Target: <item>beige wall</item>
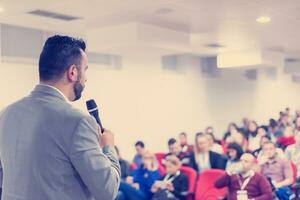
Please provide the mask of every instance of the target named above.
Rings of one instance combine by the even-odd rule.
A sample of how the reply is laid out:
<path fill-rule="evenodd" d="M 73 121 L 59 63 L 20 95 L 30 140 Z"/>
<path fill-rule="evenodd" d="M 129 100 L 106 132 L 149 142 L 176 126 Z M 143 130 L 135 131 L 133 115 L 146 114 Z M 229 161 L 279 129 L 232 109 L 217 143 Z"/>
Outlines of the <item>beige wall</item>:
<path fill-rule="evenodd" d="M 269 80 L 264 76 L 259 76 L 257 81 L 249 81 L 242 77 L 240 73 L 225 75 L 218 79 L 204 78 L 197 67 L 187 65 L 183 73 L 161 70 L 159 57 L 142 58 L 140 59 L 124 57 L 122 70 L 115 70 L 91 65 L 89 70 L 87 87 L 82 100 L 73 104 L 80 109 L 85 110 L 85 100 L 92 98 L 96 100 L 100 108 L 101 116 L 104 126 L 116 133 L 116 140 L 125 158 L 131 158 L 134 152 L 132 147 L 137 138 L 145 141 L 147 146 L 154 152 L 166 150 L 166 143 L 168 138 L 175 136 L 181 131 L 186 131 L 190 136 L 190 141 L 195 132 L 203 130 L 208 125 L 213 125 L 216 129 L 217 135 L 221 137 L 229 122 L 233 121 L 240 123 L 242 117 L 246 116 L 256 119 L 260 122 L 266 122 L 270 116 L 276 116 L 280 109 L 289 106 L 293 109 L 300 108 L 300 86 L 292 83 L 287 75 L 281 74 L 276 81 Z M 37 82 L 37 66 L 29 65 L 0 63 L 1 72 L 0 87 L 1 91 L 0 108 L 28 94 Z"/>

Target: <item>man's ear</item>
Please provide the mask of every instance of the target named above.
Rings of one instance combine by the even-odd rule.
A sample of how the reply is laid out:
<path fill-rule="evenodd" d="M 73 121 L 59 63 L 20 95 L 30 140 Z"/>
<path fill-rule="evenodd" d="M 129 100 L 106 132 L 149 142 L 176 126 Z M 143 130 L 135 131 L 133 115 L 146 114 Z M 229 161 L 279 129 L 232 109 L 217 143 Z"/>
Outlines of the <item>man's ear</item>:
<path fill-rule="evenodd" d="M 71 65 L 68 69 L 66 73 L 67 73 L 67 77 L 69 81 L 70 80 L 72 82 L 76 82 L 77 80 L 78 74 L 78 70 L 76 66 L 77 65 L 72 64 L 74 65 Z"/>

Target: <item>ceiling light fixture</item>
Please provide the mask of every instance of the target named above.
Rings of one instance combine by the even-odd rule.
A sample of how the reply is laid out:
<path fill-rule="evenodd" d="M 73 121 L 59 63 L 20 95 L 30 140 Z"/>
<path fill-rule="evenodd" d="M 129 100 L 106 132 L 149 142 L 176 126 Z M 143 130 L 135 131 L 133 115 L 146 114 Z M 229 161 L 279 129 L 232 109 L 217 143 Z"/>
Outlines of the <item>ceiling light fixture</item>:
<path fill-rule="evenodd" d="M 271 22 L 271 18 L 267 16 L 261 16 L 259 17 L 255 20 L 259 23 L 263 24 L 270 23 Z"/>

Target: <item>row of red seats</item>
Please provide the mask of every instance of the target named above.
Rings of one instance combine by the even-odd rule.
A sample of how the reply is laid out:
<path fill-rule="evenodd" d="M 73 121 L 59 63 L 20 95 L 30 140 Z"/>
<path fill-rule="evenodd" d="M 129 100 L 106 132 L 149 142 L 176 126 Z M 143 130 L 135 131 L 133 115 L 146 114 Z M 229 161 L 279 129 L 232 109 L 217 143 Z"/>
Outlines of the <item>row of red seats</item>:
<path fill-rule="evenodd" d="M 180 170 L 184 174 L 188 177 L 189 183 L 188 195 L 186 200 L 216 200 L 225 197 L 225 196 L 227 192 L 227 188 L 219 189 L 215 188 L 214 185 L 215 181 L 221 176 L 225 174 L 225 171 L 215 169 L 207 170 L 198 175 L 198 173 L 192 168 L 184 166 L 182 166 Z M 159 165 L 159 171 L 161 176 L 164 176 L 166 173 L 164 167 L 161 165 Z M 136 169 L 136 166 L 132 163 L 131 168 L 132 170 Z"/>
<path fill-rule="evenodd" d="M 225 196 L 227 192 L 227 188 L 219 189 L 215 188 L 214 185 L 215 181 L 221 176 L 225 174 L 225 170 L 221 170 L 213 169 L 207 170 L 198 175 L 198 173 L 193 169 L 189 167 L 183 166 L 181 168 L 181 172 L 185 174 L 188 178 L 189 182 L 189 187 L 187 200 L 214 200 L 221 199 Z M 166 174 L 165 169 L 163 166 L 162 161 L 165 155 L 164 153 L 156 153 L 155 155 L 157 159 L 159 164 L 159 168 L 158 169 L 161 176 L 163 176 Z M 297 176 L 297 171 L 296 166 L 292 161 L 291 163 L 295 182 L 296 182 Z M 136 166 L 132 163 L 131 168 L 132 170 L 136 169 Z"/>

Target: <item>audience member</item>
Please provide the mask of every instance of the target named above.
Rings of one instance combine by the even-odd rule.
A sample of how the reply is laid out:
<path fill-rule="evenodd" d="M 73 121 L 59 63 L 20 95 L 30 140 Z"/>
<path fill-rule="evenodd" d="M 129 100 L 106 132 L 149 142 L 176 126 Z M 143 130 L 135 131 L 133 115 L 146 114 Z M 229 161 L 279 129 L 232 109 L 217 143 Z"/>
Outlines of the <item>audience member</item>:
<path fill-rule="evenodd" d="M 243 153 L 244 153 L 242 148 L 239 144 L 235 143 L 230 143 L 227 147 L 227 154 L 228 158 L 226 166 L 226 171 L 234 169 L 238 167 L 238 164 Z"/>
<path fill-rule="evenodd" d="M 189 162 L 188 154 L 181 151 L 181 147 L 179 143 L 176 139 L 173 138 L 169 139 L 168 143 L 169 153 L 166 154 L 164 158 L 164 161 L 168 156 L 173 155 L 178 157 L 182 163 L 182 164 L 186 164 L 186 166 Z"/>
<path fill-rule="evenodd" d="M 255 121 L 251 121 L 249 122 L 248 133 L 247 131 L 246 136 L 248 139 L 248 149 L 251 151 L 253 151 L 259 148 L 260 145 L 261 135 L 258 135 L 258 126 L 256 122 Z"/>
<path fill-rule="evenodd" d="M 193 145 L 189 145 L 188 142 L 188 138 L 186 133 L 185 132 L 181 132 L 179 135 L 179 139 L 180 145 L 182 149 L 182 152 L 186 153 L 190 154 L 189 153 L 193 152 Z"/>
<path fill-rule="evenodd" d="M 238 131 L 238 126 L 234 123 L 230 123 L 228 127 L 228 129 L 226 133 L 224 135 L 223 139 L 226 143 L 230 143 L 232 141 L 227 141 L 228 137 L 229 139 L 233 132 L 234 133 Z"/>
<path fill-rule="evenodd" d="M 294 134 L 293 128 L 291 126 L 287 126 L 286 128 L 285 126 L 285 129 L 283 133 L 283 136 L 282 136 L 278 138 L 277 139 L 277 144 L 283 149 L 284 149 L 288 146 L 295 143 Z"/>
<path fill-rule="evenodd" d="M 214 133 L 214 129 L 211 127 L 207 127 L 205 131 L 205 133 L 207 136 L 209 140 L 209 142 L 210 150 L 217 153 L 222 154 L 224 154 L 224 151 L 222 147 L 218 142 L 215 137 Z"/>
<path fill-rule="evenodd" d="M 295 136 L 295 141 L 296 143 L 287 147 L 285 151 L 286 157 L 286 158 L 294 163 L 297 167 L 297 177 L 298 181 L 296 182 L 300 182 L 300 130 L 297 130 Z"/>
<path fill-rule="evenodd" d="M 273 119 L 270 119 L 269 121 L 268 132 L 276 138 L 281 137 L 283 135 L 283 131 L 281 130 L 280 129 L 277 121 Z"/>
<path fill-rule="evenodd" d="M 171 155 L 167 157 L 165 165 L 166 167 L 166 176 L 159 181 L 156 181 L 153 185 L 151 190 L 154 194 L 154 198 L 151 200 L 160 199 L 166 199 L 164 200 L 170 199 L 175 200 L 173 199 L 183 200 L 185 199 L 187 194 L 188 194 L 188 177 L 180 172 L 181 164 L 181 163 L 177 156 Z"/>
<path fill-rule="evenodd" d="M 134 162 L 138 168 L 142 165 L 142 158 L 145 151 L 145 146 L 143 142 L 141 141 L 137 141 L 135 145 L 136 153 L 136 154 L 133 160 L 133 164 Z"/>
<path fill-rule="evenodd" d="M 291 191 L 289 187 L 293 182 L 293 171 L 291 165 L 291 164 L 288 160 L 278 157 L 276 150 L 276 146 L 273 142 L 270 142 L 263 144 L 264 159 L 260 161 L 261 169 L 261 173 L 266 177 L 270 178 L 272 185 L 276 188 L 276 192 L 277 196 L 281 199 L 288 199 L 291 194 Z"/>
<path fill-rule="evenodd" d="M 115 145 L 115 149 L 118 156 L 120 166 L 121 170 L 121 176 L 122 180 L 125 180 L 130 174 L 130 166 L 129 162 L 122 158 L 120 154 L 119 148 L 116 146 Z"/>
<path fill-rule="evenodd" d="M 296 131 L 300 130 L 300 117 L 299 116 L 295 118 L 294 125 L 295 130 L 298 130 Z"/>
<path fill-rule="evenodd" d="M 126 178 L 126 182 L 121 182 L 120 187 L 120 191 L 119 195 L 118 200 L 122 199 L 129 200 L 149 200 L 153 197 L 152 196 L 151 188 L 155 181 L 159 180 L 160 176 L 158 170 L 158 165 L 157 161 L 155 157 L 152 153 L 148 152 L 144 152 L 143 155 L 142 160 L 142 164 L 138 169 L 133 172 L 133 176 L 130 176 Z"/>
<path fill-rule="evenodd" d="M 190 156 L 190 166 L 200 173 L 204 170 L 209 169 L 225 169 L 227 160 L 221 155 L 210 150 L 209 144 L 209 140 L 206 134 L 201 133 L 197 133 L 195 138 L 195 142 L 194 151 Z"/>
<path fill-rule="evenodd" d="M 221 177 L 216 181 L 215 186 L 218 188 L 228 187 L 229 192 L 228 193 L 228 200 L 248 199 L 251 200 L 272 200 L 272 190 L 270 184 L 267 179 L 260 174 L 255 172 L 253 169 L 255 162 L 254 156 L 248 153 L 242 154 L 240 165 L 240 169 L 236 169 L 233 171 L 228 171 L 225 175 Z"/>

